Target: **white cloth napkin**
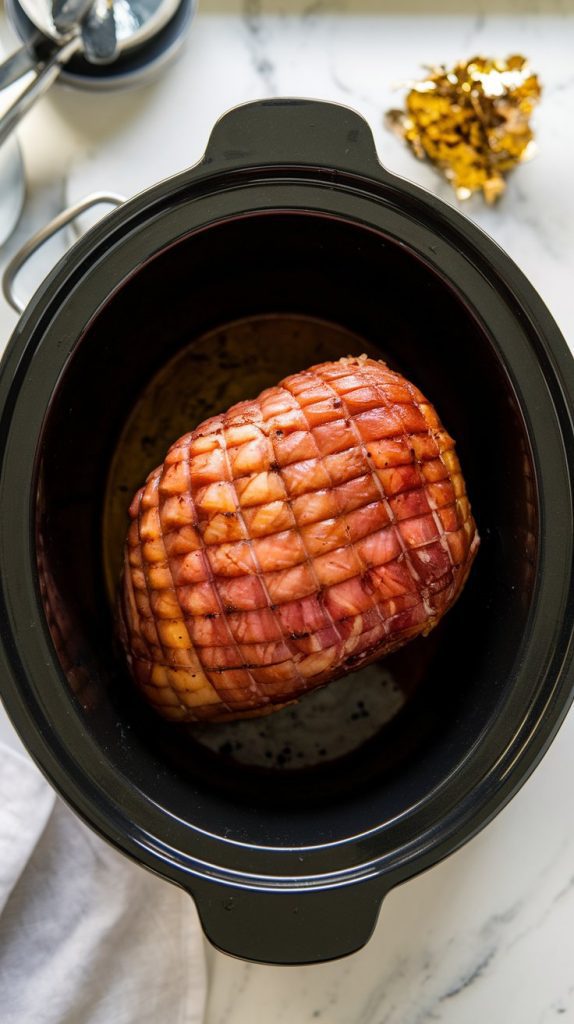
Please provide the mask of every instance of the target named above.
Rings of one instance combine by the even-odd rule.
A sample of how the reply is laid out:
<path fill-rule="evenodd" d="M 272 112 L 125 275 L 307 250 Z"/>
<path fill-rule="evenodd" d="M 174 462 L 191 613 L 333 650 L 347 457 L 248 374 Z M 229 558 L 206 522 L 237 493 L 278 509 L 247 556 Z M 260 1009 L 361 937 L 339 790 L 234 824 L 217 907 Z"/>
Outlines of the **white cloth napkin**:
<path fill-rule="evenodd" d="M 185 893 L 134 864 L 94 834 L 59 799 L 31 761 L 0 742 L 0 1018 L 3 1024 L 200 1024 L 203 1018 L 206 992 L 206 972 L 202 934 L 193 902 Z"/>

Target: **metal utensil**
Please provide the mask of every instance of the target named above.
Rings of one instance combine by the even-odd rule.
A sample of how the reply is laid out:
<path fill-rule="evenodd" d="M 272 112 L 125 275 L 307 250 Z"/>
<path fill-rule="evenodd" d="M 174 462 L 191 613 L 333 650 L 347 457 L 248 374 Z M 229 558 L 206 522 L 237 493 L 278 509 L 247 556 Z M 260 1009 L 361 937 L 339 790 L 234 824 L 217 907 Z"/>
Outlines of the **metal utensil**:
<path fill-rule="evenodd" d="M 114 0 L 96 0 L 83 22 L 81 31 L 83 52 L 86 59 L 95 64 L 108 63 L 114 60 L 118 53 L 118 38 L 115 17 Z"/>
<path fill-rule="evenodd" d="M 36 68 L 36 76 L 17 98 L 8 108 L 0 119 L 0 147 L 16 126 L 35 103 L 49 88 L 58 77 L 62 66 L 81 48 L 81 37 L 77 35 L 69 39 L 55 50 L 49 60 Z"/>
<path fill-rule="evenodd" d="M 37 75 L 8 108 L 0 119 L 0 145 L 34 104 L 49 88 L 58 77 L 63 65 L 77 53 L 83 52 L 85 57 L 101 63 L 113 60 L 123 51 L 140 45 L 162 29 L 174 15 L 181 0 L 102 0 L 109 10 L 92 18 L 92 0 L 75 0 L 78 9 L 83 10 L 83 14 L 73 33 L 63 37 L 59 35 L 52 16 L 52 0 L 37 0 L 19 0 L 26 14 L 42 33 L 43 42 L 54 40 L 58 45 L 49 49 L 45 59 L 37 63 L 19 51 L 0 67 L 0 86 L 14 82 L 27 71 L 34 69 Z M 56 12 L 57 21 L 71 19 L 70 10 L 73 0 L 68 0 Z M 113 17 L 113 36 L 111 21 Z"/>
<path fill-rule="evenodd" d="M 0 90 L 12 84 L 29 72 L 45 64 L 65 48 L 93 4 L 95 0 L 54 0 L 51 5 L 45 0 L 24 0 L 26 14 L 37 28 L 36 36 L 13 53 L 0 66 Z"/>
<path fill-rule="evenodd" d="M 92 6 L 94 0 L 52 0 L 51 9 L 51 20 L 58 34 L 64 36 L 74 32 Z"/>
<path fill-rule="evenodd" d="M 77 11 L 81 4 L 81 0 L 63 0 L 59 4 L 57 0 L 22 0 L 21 6 L 26 15 L 35 26 L 40 34 L 50 40 L 58 42 L 67 37 L 77 25 L 82 16 L 77 16 Z M 84 11 L 89 7 L 91 3 L 86 3 Z"/>

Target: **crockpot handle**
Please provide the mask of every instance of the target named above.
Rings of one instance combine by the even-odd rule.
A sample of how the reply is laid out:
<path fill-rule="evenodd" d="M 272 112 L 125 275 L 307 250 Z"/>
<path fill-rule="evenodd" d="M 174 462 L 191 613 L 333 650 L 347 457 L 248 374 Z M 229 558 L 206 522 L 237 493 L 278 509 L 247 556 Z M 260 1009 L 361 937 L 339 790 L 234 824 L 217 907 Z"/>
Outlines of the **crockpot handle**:
<path fill-rule="evenodd" d="M 223 115 L 213 128 L 203 161 L 210 169 L 278 165 L 316 166 L 324 169 L 344 171 L 378 177 L 390 177 L 379 161 L 371 129 L 365 119 L 353 109 L 336 103 L 290 98 L 279 98 L 247 103 L 234 108 Z"/>
<path fill-rule="evenodd" d="M 192 892 L 204 932 L 211 943 L 221 951 L 240 958 L 268 964 L 309 964 L 337 958 L 356 952 L 367 943 L 375 927 L 383 898 L 389 888 L 381 890 L 381 878 L 330 888 L 292 891 L 246 890 L 210 885 L 199 893 L 194 884 Z"/>
<path fill-rule="evenodd" d="M 96 205 L 104 204 L 116 207 L 122 205 L 125 201 L 125 197 L 114 193 L 102 193 L 92 194 L 61 212 L 23 244 L 6 266 L 2 278 L 2 290 L 5 298 L 15 311 L 21 313 L 25 310 L 26 303 L 20 300 L 15 291 L 15 281 L 22 268 L 34 253 L 47 241 L 54 235 L 81 215 Z"/>

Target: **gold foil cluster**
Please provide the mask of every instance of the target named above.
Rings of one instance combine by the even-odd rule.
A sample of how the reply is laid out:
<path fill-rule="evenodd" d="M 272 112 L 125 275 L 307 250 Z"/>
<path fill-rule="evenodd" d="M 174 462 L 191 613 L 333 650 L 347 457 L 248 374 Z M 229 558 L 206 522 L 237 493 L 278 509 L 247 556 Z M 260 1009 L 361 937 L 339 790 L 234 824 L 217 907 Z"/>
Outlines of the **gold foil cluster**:
<path fill-rule="evenodd" d="M 535 147 L 529 118 L 541 94 L 539 78 L 530 70 L 526 57 L 514 54 L 505 60 L 476 57 L 448 68 L 442 65 L 427 67 L 428 74 L 423 80 L 410 84 L 404 110 L 390 110 L 386 116 L 387 124 L 408 142 L 418 159 L 427 158 L 441 168 L 461 199 L 468 198 L 474 191 L 482 190 L 486 203 L 494 203 L 505 190 L 504 175 L 519 163 L 533 155 Z"/>

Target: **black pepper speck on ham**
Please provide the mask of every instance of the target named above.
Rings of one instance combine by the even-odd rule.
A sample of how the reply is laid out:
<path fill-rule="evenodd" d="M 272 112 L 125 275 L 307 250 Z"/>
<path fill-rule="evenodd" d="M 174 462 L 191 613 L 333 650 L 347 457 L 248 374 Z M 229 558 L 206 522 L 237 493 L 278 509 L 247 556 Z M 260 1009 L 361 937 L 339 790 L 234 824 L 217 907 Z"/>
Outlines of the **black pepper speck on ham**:
<path fill-rule="evenodd" d="M 165 718 L 183 722 L 232 719 L 268 713 L 431 630 L 455 601 L 468 575 L 479 541 L 454 445 L 433 408 L 417 388 L 382 363 L 362 356 L 314 366 L 206 421 L 174 443 L 161 466 L 154 470 L 132 501 L 119 606 L 119 630 L 132 675 L 149 703 Z"/>

